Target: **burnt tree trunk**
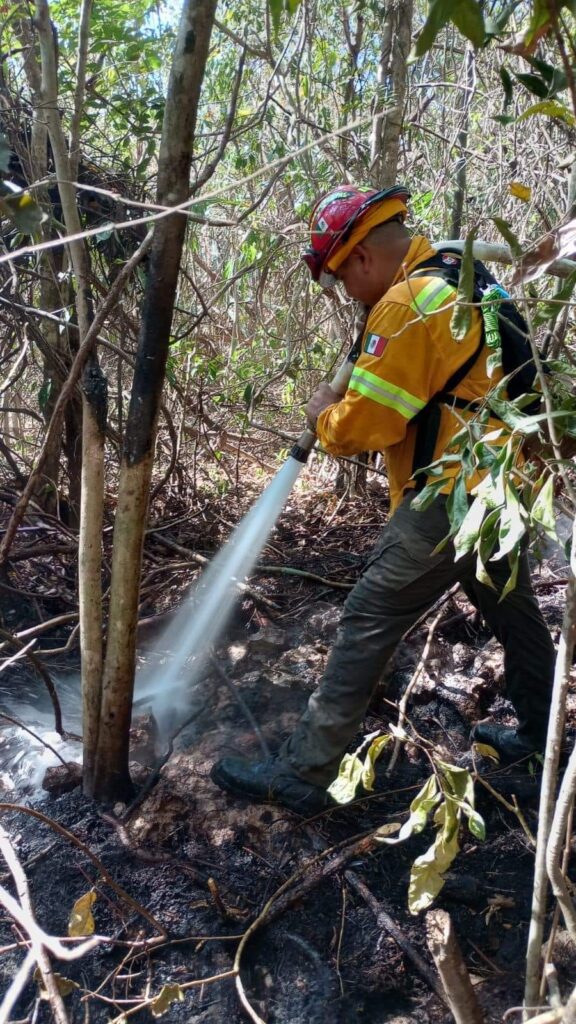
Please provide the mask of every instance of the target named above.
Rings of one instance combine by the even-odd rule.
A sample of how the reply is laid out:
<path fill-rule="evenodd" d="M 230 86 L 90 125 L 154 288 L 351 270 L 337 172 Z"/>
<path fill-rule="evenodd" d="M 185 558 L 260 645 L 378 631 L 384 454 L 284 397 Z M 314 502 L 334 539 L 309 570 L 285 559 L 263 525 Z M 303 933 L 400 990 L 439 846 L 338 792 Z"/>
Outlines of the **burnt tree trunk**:
<path fill-rule="evenodd" d="M 128 763 L 130 722 L 134 681 L 136 629 L 142 555 L 158 416 L 165 371 L 179 270 L 187 223 L 184 215 L 175 214 L 157 222 L 154 231 L 133 384 L 125 432 L 114 535 L 108 640 L 104 670 L 101 713 L 94 776 L 83 783 L 101 802 L 124 798 L 131 789 Z M 184 0 L 169 83 L 159 158 L 158 204 L 176 205 L 187 200 L 197 112 L 217 0 Z"/>

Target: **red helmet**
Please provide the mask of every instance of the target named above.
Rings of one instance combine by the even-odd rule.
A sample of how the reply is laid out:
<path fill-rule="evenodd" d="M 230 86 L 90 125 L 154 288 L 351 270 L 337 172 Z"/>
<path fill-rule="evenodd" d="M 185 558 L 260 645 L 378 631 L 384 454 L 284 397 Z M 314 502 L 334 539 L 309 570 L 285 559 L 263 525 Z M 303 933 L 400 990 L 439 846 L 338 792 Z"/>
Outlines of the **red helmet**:
<path fill-rule="evenodd" d="M 323 268 L 338 247 L 348 240 L 354 227 L 364 214 L 375 204 L 387 198 L 396 198 L 406 202 L 410 194 L 404 186 L 398 185 L 382 190 L 376 190 L 366 187 L 345 184 L 332 189 L 321 197 L 312 210 L 309 223 L 311 234 L 310 244 L 301 257 L 308 267 L 314 281 L 319 281 Z"/>

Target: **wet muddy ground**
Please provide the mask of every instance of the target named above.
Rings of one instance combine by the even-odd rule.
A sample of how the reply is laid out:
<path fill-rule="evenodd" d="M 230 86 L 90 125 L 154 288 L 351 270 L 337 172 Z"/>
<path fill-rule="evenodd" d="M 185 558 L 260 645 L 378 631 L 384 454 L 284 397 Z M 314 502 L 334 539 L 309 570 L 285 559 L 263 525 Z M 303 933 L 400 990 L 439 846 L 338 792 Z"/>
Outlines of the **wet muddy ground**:
<path fill-rule="evenodd" d="M 432 966 L 422 918 L 407 912 L 409 866 L 432 841 L 431 829 L 399 846 L 358 851 L 330 875 L 325 868 L 347 845 L 387 823 L 404 821 L 410 801 L 431 772 L 426 757 L 414 746 L 403 752 L 392 775 L 380 764 L 374 796 L 307 821 L 279 807 L 251 804 L 218 791 L 209 778 L 212 763 L 226 752 L 260 758 L 262 739 L 273 749 L 294 724 L 323 669 L 346 591 L 331 584 L 352 582 L 377 535 L 385 512 L 361 499 L 331 512 L 328 497 L 306 495 L 290 504 L 263 557 L 267 564 L 313 573 L 320 578 L 261 571 L 250 584 L 277 607 L 245 599 L 218 652 L 219 671 L 210 668 L 191 699 L 191 722 L 179 736 L 155 786 L 122 824 L 123 807 L 99 810 L 76 789 L 55 797 L 33 791 L 5 794 L 21 808 L 3 812 L 1 821 L 25 867 L 37 922 L 50 934 L 65 937 L 74 902 L 93 890 L 95 931 L 105 939 L 80 960 L 55 966 L 70 983 L 64 1002 L 71 1022 L 152 1019 L 152 1001 L 169 984 L 163 1021 L 236 1024 L 249 1019 L 231 975 L 239 939 L 269 905 L 269 915 L 244 947 L 239 970 L 245 996 L 256 1015 L 270 1024 L 398 1024 L 452 1021 L 450 1013 L 374 912 L 373 900 L 392 918 L 408 946 Z M 463 832 L 460 851 L 437 902 L 452 918 L 487 1024 L 494 1024 L 522 1000 L 526 939 L 530 911 L 533 848 L 519 821 L 493 793 L 477 783 L 477 805 L 487 824 L 484 843 Z M 467 763 L 469 724 L 488 715 L 505 722 L 514 720 L 503 694 L 500 651 L 461 593 L 447 601 L 433 636 L 425 669 L 414 690 L 408 713 L 413 728 L 437 745 L 446 762 Z M 369 713 L 365 731 L 385 730 L 422 653 L 431 620 L 426 621 L 403 643 Z M 482 759 L 478 766 L 497 795 L 517 795 L 529 831 L 537 829 L 538 765 L 503 770 Z M 549 625 L 557 637 L 564 601 L 561 564 L 548 560 L 535 575 L 536 589 Z M 0 918 L 0 977 L 6 990 L 23 959 L 22 934 L 4 911 Z M 29 984 L 9 1019 L 41 1023 L 54 1019 L 36 981 Z M 576 984 L 576 956 L 561 928 L 552 954 L 563 993 Z M 134 761 L 152 763 L 159 752 L 145 709 L 134 727 Z M 154 611 L 166 610 L 179 593 L 179 579 L 160 591 Z M 198 540 L 185 524 L 171 534 L 177 543 L 197 550 Z M 159 647 L 156 624 L 143 634 L 142 651 Z M 27 806 L 71 832 L 59 835 L 51 824 L 25 812 Z M 284 886 L 298 898 L 284 905 L 278 893 Z M 147 770 L 135 767 L 137 789 L 146 783 Z M 298 888 L 301 876 L 315 879 L 307 893 Z M 522 1015 L 510 1012 L 505 1019 L 516 1024 Z M 374 899 L 358 893 L 363 884 Z M 261 731 L 254 731 L 246 707 Z M 574 717 L 575 692 L 568 708 Z M 12 888 L 6 873 L 0 883 Z"/>

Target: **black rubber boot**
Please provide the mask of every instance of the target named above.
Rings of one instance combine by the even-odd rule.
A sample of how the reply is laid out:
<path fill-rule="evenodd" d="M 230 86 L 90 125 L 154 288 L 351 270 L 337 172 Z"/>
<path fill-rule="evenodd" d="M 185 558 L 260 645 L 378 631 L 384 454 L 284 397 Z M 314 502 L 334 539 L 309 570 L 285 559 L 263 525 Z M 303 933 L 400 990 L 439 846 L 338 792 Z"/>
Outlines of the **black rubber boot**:
<path fill-rule="evenodd" d="M 470 744 L 477 743 L 485 744 L 494 748 L 500 757 L 501 763 L 510 764 L 524 760 L 536 754 L 543 754 L 545 746 L 545 737 L 536 738 L 520 734 L 515 728 L 493 723 L 479 723 L 473 727 L 470 736 Z"/>
<path fill-rule="evenodd" d="M 212 781 L 222 789 L 255 802 L 267 802 L 280 804 L 302 815 L 312 815 L 337 805 L 323 788 L 307 782 L 295 773 L 286 762 L 276 757 L 272 757 L 262 762 L 250 762 L 242 758 L 229 757 L 216 762 L 211 771 Z"/>

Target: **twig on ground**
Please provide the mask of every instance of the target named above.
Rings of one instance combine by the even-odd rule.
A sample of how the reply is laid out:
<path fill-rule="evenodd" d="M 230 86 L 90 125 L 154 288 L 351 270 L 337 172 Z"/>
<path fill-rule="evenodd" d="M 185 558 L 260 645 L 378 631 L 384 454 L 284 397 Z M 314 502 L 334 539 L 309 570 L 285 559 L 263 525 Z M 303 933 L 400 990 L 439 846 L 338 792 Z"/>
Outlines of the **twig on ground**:
<path fill-rule="evenodd" d="M 433 992 L 446 1004 L 447 1000 L 443 989 L 438 979 L 430 967 L 420 955 L 397 924 L 390 916 L 379 901 L 373 895 L 363 881 L 359 878 L 355 872 L 348 870 L 345 875 L 347 881 L 358 894 L 362 897 L 374 914 L 376 918 L 377 925 L 391 935 L 401 950 L 405 954 Z"/>
<path fill-rule="evenodd" d="M 98 857 L 73 833 L 49 817 L 34 809 L 23 805 L 0 802 L 0 812 L 22 813 L 34 817 L 62 836 L 79 849 L 97 868 L 101 876 L 114 891 L 130 906 L 150 923 L 163 937 L 167 939 L 167 931 L 157 920 L 156 918 L 131 896 L 114 880 Z"/>

